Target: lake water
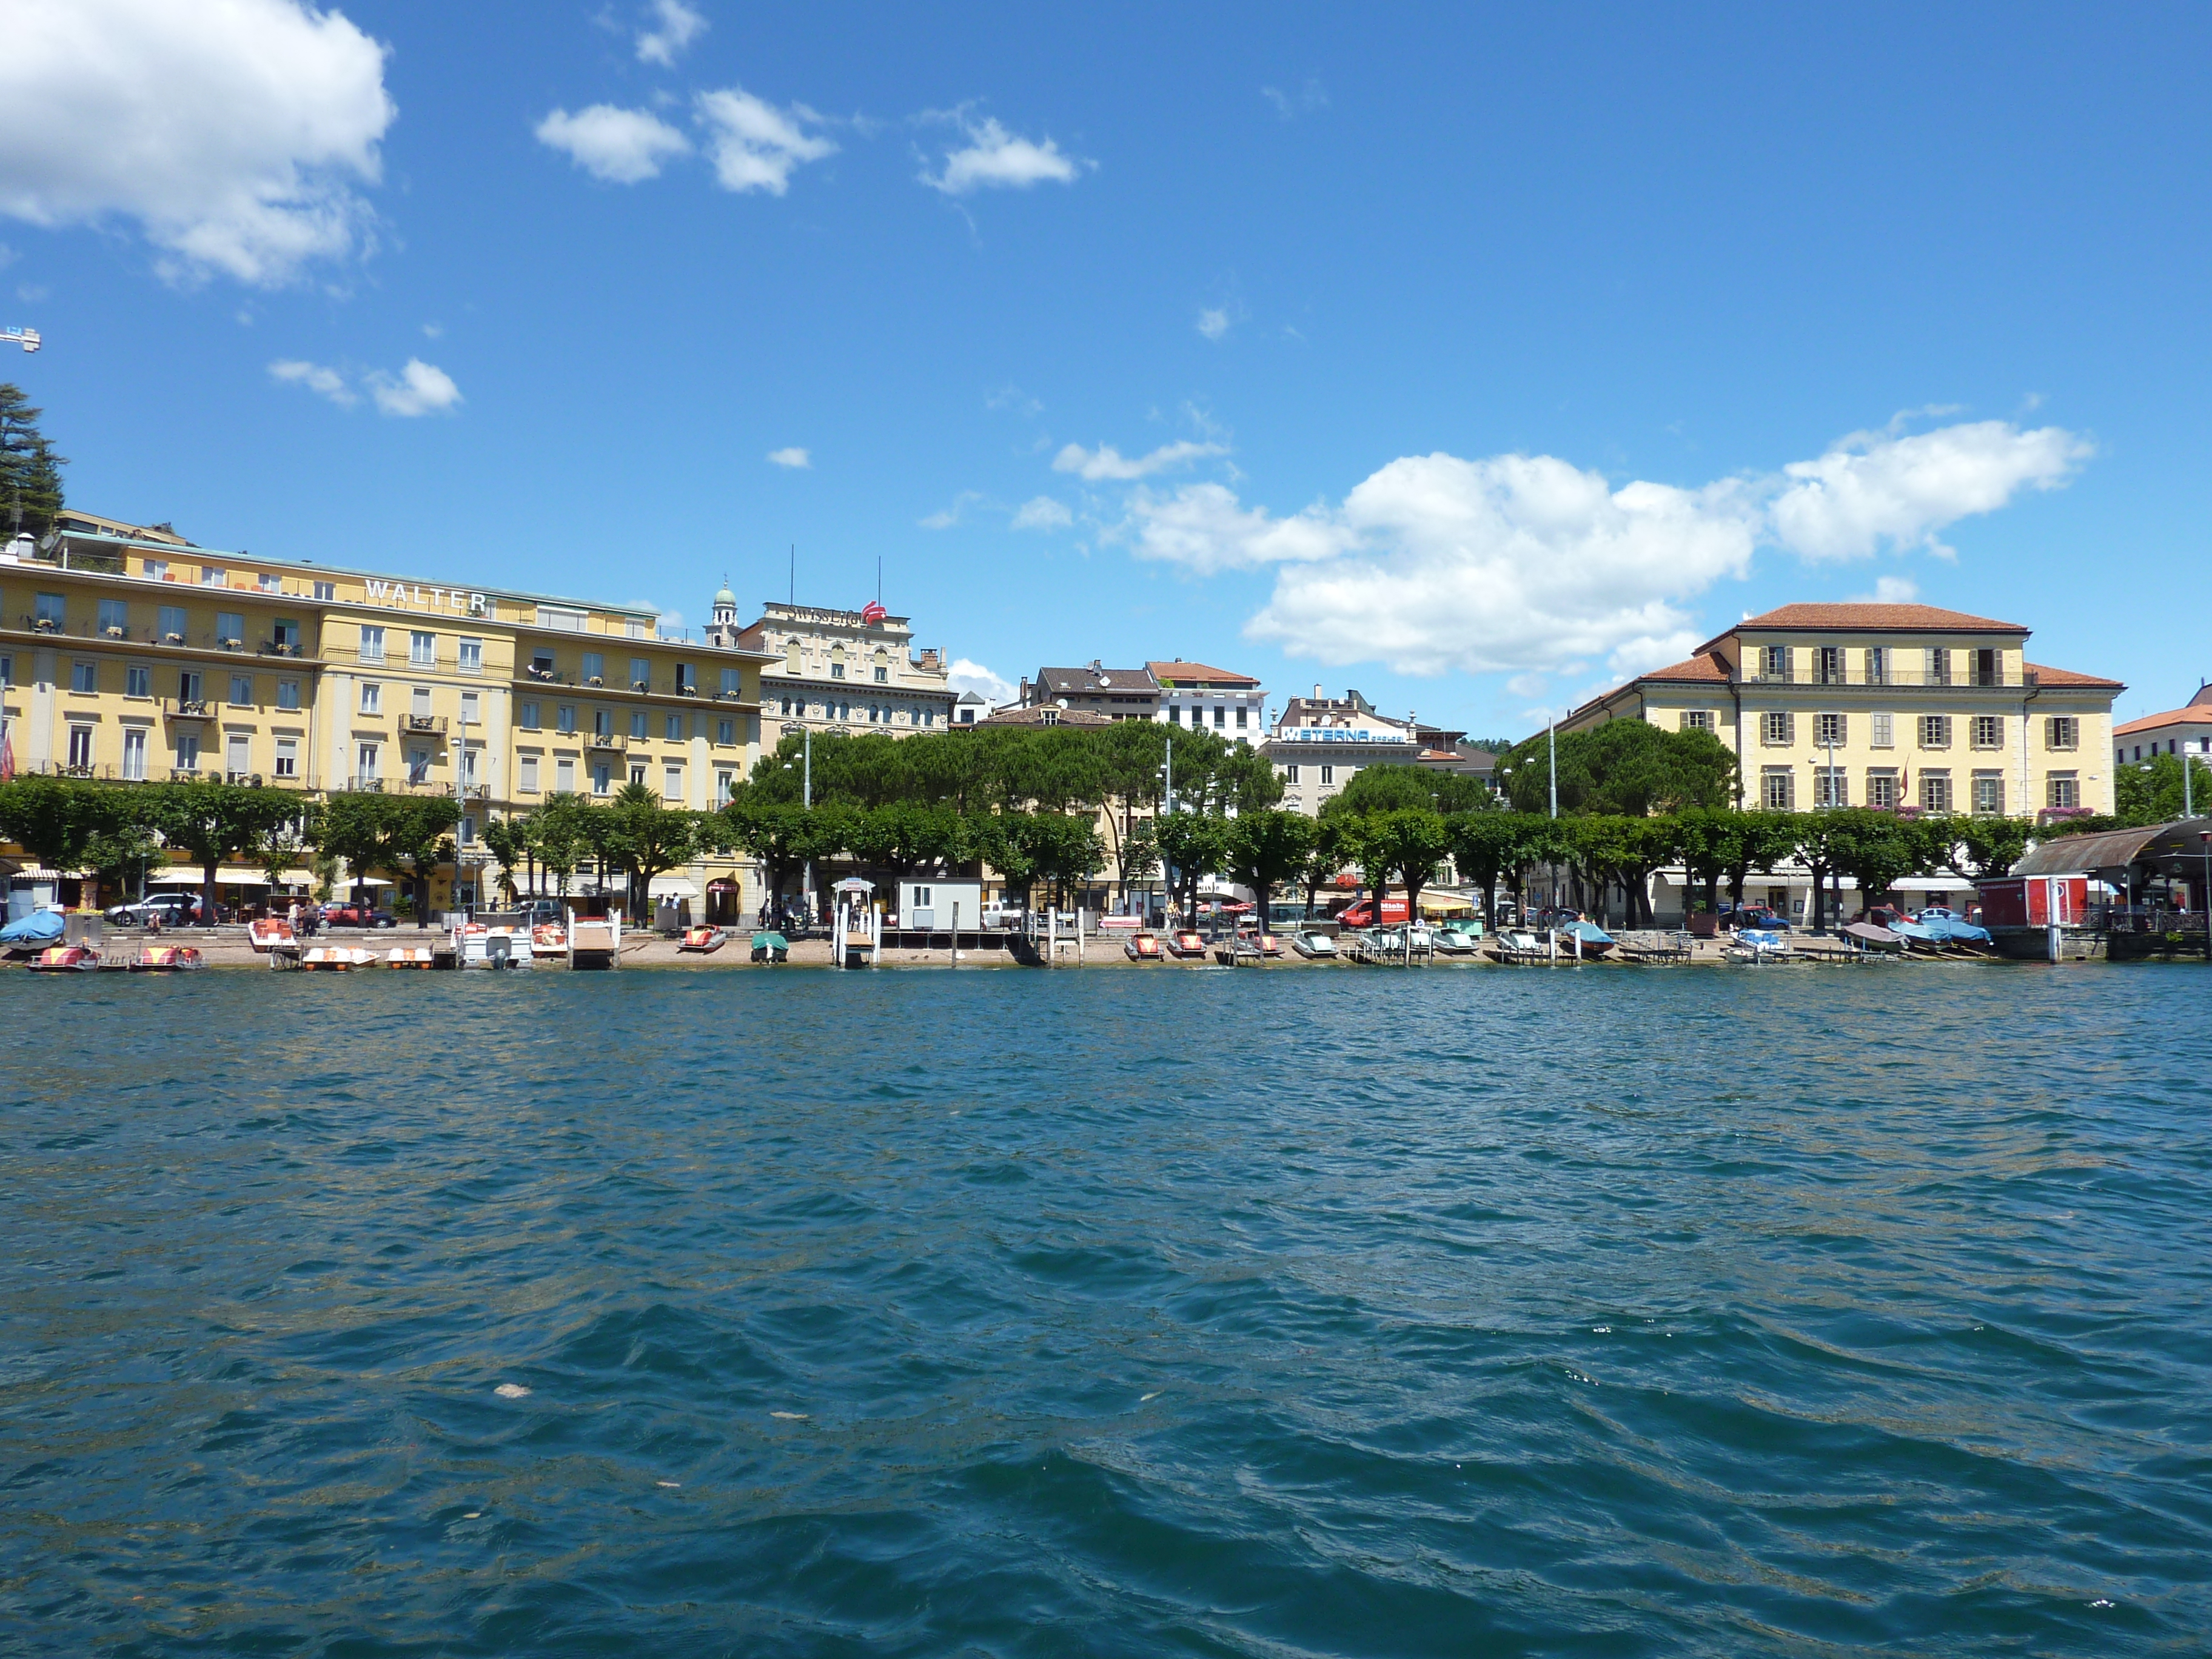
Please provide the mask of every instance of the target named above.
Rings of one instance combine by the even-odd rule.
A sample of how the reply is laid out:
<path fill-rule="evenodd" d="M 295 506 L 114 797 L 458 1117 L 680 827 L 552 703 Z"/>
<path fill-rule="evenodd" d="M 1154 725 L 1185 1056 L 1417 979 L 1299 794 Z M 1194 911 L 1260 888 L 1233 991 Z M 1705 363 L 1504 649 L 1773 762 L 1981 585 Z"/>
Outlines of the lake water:
<path fill-rule="evenodd" d="M 398 975 L 0 981 L 0 1652 L 129 1656 L 2153 1654 L 2203 1651 L 2212 1616 L 2211 974 L 2101 966 L 1986 969 Z"/>

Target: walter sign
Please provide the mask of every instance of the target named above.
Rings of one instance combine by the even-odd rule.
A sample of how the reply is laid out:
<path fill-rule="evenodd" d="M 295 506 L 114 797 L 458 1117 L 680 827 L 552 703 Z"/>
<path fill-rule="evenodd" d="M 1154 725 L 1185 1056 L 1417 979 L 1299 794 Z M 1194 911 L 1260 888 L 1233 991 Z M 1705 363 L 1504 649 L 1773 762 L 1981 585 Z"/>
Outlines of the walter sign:
<path fill-rule="evenodd" d="M 365 581 L 365 593 L 370 603 L 445 609 L 475 617 L 489 616 L 488 596 L 479 592 L 371 579 Z"/>

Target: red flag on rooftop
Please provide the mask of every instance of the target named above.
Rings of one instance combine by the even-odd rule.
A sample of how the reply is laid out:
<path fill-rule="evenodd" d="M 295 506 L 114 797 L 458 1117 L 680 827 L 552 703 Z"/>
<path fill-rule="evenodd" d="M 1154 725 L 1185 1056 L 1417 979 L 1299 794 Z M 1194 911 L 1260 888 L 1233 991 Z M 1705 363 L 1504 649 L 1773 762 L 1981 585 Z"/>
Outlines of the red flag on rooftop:
<path fill-rule="evenodd" d="M 861 616 L 864 623 L 872 624 L 884 620 L 887 616 L 887 610 L 878 602 L 872 601 L 862 609 Z"/>

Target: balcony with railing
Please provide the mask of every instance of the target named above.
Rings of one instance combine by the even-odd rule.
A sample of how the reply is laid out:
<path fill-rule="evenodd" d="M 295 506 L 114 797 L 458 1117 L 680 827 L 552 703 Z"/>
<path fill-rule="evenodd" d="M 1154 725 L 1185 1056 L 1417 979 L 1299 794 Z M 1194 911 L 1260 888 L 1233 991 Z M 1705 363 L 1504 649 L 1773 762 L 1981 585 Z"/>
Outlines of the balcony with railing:
<path fill-rule="evenodd" d="M 403 736 L 444 736 L 447 729 L 447 718 L 442 715 L 407 713 L 399 716 L 399 731 Z"/>
<path fill-rule="evenodd" d="M 1894 668 L 1870 671 L 1858 665 L 1822 672 L 1818 667 L 1796 666 L 1789 670 L 1769 672 L 1753 665 L 1735 674 L 1732 683 L 1742 685 L 1926 689 L 2033 689 L 2039 682 L 2035 671 L 2017 669 L 1964 670 L 1949 672 L 1933 672 L 1922 668 Z"/>
<path fill-rule="evenodd" d="M 624 734 L 611 731 L 589 733 L 584 739 L 586 746 L 595 751 L 606 752 L 624 752 L 629 741 Z"/>
<path fill-rule="evenodd" d="M 167 697 L 160 701 L 165 719 L 171 720 L 189 720 L 204 722 L 215 717 L 216 706 L 212 700 L 203 698 Z"/>

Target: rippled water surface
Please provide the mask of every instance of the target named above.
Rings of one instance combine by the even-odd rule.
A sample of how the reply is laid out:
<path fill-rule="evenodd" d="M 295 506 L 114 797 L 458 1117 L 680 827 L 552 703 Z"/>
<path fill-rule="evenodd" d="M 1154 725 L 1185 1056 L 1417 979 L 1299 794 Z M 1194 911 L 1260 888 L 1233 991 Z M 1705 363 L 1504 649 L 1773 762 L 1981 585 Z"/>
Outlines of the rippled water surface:
<path fill-rule="evenodd" d="M 2212 1236 L 2204 970 L 2050 969 L 534 974 L 0 981 L 0 1652 L 131 1655 L 2198 1654 L 2212 1641 Z"/>

